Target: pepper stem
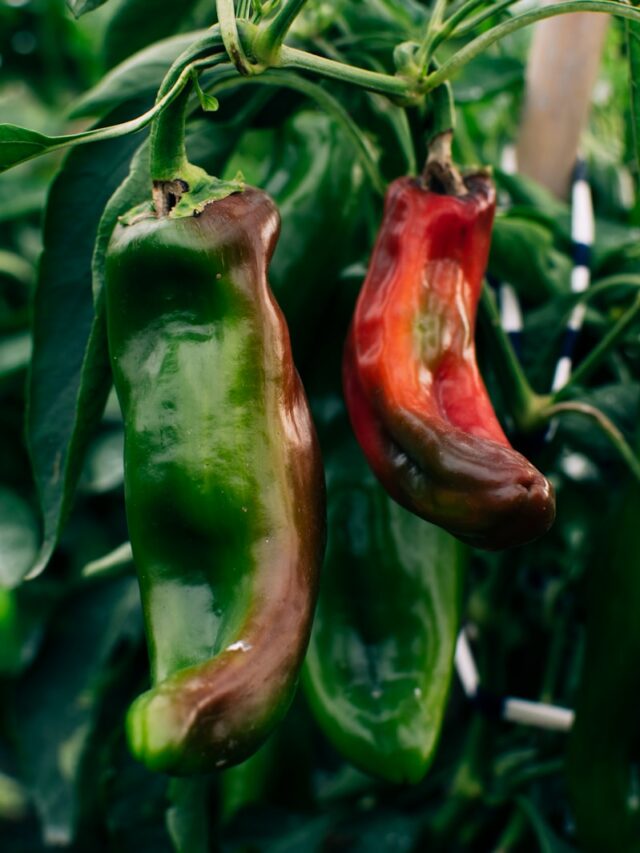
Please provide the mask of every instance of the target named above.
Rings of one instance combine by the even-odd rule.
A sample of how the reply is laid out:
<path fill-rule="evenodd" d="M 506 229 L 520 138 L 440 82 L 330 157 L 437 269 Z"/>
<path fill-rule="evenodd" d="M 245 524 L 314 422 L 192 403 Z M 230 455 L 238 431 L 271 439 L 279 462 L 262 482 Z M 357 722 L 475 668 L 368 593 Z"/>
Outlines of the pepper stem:
<path fill-rule="evenodd" d="M 432 192 L 447 195 L 461 196 L 468 193 L 462 176 L 452 160 L 452 152 L 453 130 L 448 130 L 433 137 L 429 145 L 427 160 L 422 175 L 422 180 L 425 187 Z"/>
<path fill-rule="evenodd" d="M 163 184 L 174 183 L 180 178 L 184 178 L 183 173 L 188 166 L 188 161 L 185 143 L 185 120 L 188 101 L 192 86 L 190 82 L 185 84 L 183 89 L 170 106 L 159 115 L 152 125 L 150 140 L 150 163 L 151 177 L 154 184 Z"/>

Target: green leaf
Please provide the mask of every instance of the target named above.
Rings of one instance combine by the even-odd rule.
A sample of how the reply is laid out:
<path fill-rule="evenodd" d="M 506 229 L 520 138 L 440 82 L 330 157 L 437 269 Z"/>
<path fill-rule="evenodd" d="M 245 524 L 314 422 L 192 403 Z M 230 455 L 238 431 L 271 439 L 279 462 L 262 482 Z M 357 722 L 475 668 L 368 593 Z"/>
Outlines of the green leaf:
<path fill-rule="evenodd" d="M 34 307 L 34 351 L 30 376 L 27 424 L 27 439 L 43 517 L 43 543 L 31 574 L 35 576 L 43 570 L 51 557 L 68 512 L 88 440 L 97 427 L 111 383 L 105 330 L 100 302 L 94 315 L 91 266 L 98 223 L 103 246 L 108 228 L 101 219 L 105 203 L 124 176 L 136 141 L 129 137 L 89 149 L 80 148 L 71 152 L 51 189 L 44 225 L 44 249 Z M 111 230 L 117 215 L 112 207 Z M 131 206 L 127 198 L 122 208 Z"/>
<path fill-rule="evenodd" d="M 38 535 L 37 522 L 29 506 L 16 494 L 8 489 L 0 488 L 0 587 L 12 587 L 18 585 L 31 567 L 38 550 Z"/>
<path fill-rule="evenodd" d="M 185 29 L 185 24 L 191 23 L 194 7 L 198 6 L 199 0 L 182 0 L 168 4 L 165 0 L 121 0 L 115 6 L 104 40 L 104 58 L 108 67 L 112 67 L 149 45 L 176 34 Z"/>
<path fill-rule="evenodd" d="M 101 117 L 121 103 L 135 98 L 151 96 L 156 92 L 163 78 L 176 58 L 193 43 L 206 36 L 208 30 L 200 30 L 166 39 L 154 44 L 131 57 L 111 71 L 106 76 L 75 103 L 70 114 L 72 118 L 91 116 Z"/>
<path fill-rule="evenodd" d="M 200 84 L 198 74 L 195 70 L 192 75 L 193 86 L 202 109 L 206 112 L 216 112 L 219 108 L 219 102 L 215 97 L 204 92 Z"/>
<path fill-rule="evenodd" d="M 536 302 L 542 301 L 550 296 L 566 293 L 570 290 L 571 259 L 555 248 L 553 232 L 540 223 L 520 216 L 512 216 L 507 214 L 496 218 L 492 239 L 489 266 L 490 273 L 500 280 L 512 284 L 520 295 Z"/>
<path fill-rule="evenodd" d="M 176 853 L 208 853 L 211 849 L 209 813 L 211 809 L 210 796 L 210 780 L 205 777 L 188 779 L 172 779 L 169 784 L 169 795 L 172 805 L 167 811 L 166 818 L 167 828 Z"/>
<path fill-rule="evenodd" d="M 522 86 L 524 82 L 524 66 L 522 61 L 512 56 L 498 56 L 485 54 L 478 57 L 472 61 L 464 68 L 463 72 L 453 83 L 453 91 L 456 103 L 475 103 Z"/>
<path fill-rule="evenodd" d="M 85 811 L 96 797 L 97 778 L 91 771 L 91 762 L 97 755 L 92 739 L 103 703 L 108 700 L 109 688 L 123 668 L 127 668 L 142 639 L 142 621 L 137 581 L 131 578 L 121 578 L 91 586 L 67 600 L 57 613 L 46 644 L 38 659 L 19 683 L 15 708 L 20 724 L 16 732 L 23 779 L 28 785 L 41 822 L 44 844 L 64 846 L 72 843 Z"/>
<path fill-rule="evenodd" d="M 103 5 L 108 0 L 66 0 L 67 5 L 71 12 L 77 18 Z"/>

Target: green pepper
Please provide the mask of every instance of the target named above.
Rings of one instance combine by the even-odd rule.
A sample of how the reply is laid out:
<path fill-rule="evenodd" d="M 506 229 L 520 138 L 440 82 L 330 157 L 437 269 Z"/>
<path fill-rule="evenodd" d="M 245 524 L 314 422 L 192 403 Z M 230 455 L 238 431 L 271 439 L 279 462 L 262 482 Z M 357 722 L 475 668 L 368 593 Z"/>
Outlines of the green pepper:
<path fill-rule="evenodd" d="M 181 217 L 170 203 L 164 216 L 145 211 L 116 227 L 106 260 L 106 292 L 109 347 L 115 383 L 125 422 L 125 499 L 130 537 L 141 588 L 153 684 L 130 708 L 127 724 L 131 751 L 152 769 L 183 775 L 228 766 L 253 753 L 288 709 L 308 641 L 324 542 L 324 484 L 319 449 L 304 392 L 293 364 L 286 324 L 267 284 L 266 271 L 279 233 L 278 209 L 264 192 L 248 187 Z"/>
<path fill-rule="evenodd" d="M 389 497 L 371 471 L 350 430 L 344 405 L 337 396 L 325 399 L 318 421 L 321 425 L 323 411 L 328 425 L 321 431 L 328 489 L 328 542 L 317 612 L 303 675 L 305 693 L 322 728 L 344 756 L 364 770 L 394 783 L 417 782 L 424 776 L 435 753 L 451 681 L 466 548 L 448 534 L 405 510 Z"/>
<path fill-rule="evenodd" d="M 576 820 L 578 836 L 585 851 L 640 851 L 640 803 L 638 799 L 637 761 L 640 756 L 640 727 L 638 723 L 638 699 L 640 691 L 640 486 L 635 478 L 617 506 L 611 525 L 606 527 L 606 539 L 590 566 L 586 634 L 586 647 L 576 708 L 576 716 L 569 743 L 568 770 L 570 793 Z"/>

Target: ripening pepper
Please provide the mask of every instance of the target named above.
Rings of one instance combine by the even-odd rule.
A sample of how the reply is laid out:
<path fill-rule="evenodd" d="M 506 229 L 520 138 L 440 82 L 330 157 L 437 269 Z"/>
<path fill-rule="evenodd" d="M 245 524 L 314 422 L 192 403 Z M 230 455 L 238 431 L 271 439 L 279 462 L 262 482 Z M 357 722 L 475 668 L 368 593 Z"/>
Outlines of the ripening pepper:
<path fill-rule="evenodd" d="M 414 783 L 422 779 L 435 755 L 451 683 L 467 549 L 447 533 L 408 512 L 389 497 L 372 474 L 349 429 L 347 414 L 338 397 L 330 397 L 314 407 L 322 441 L 327 479 L 328 509 L 328 540 L 317 611 L 303 673 L 303 686 L 314 715 L 331 741 L 347 759 L 365 771 L 393 783 Z M 320 409 L 331 416 L 324 424 Z"/>
<path fill-rule="evenodd" d="M 125 500 L 130 537 L 142 595 L 153 687 L 133 703 L 126 722 L 131 749 L 149 768 L 181 775 L 237 764 L 257 749 L 288 708 L 308 641 L 324 543 L 324 484 L 319 448 L 303 389 L 293 364 L 287 327 L 265 277 L 279 231 L 278 211 L 266 193 L 250 187 L 206 204 L 193 215 L 176 216 L 169 203 L 162 216 L 150 211 L 120 222 L 112 238 L 106 262 L 106 294 L 109 348 L 115 384 L 125 422 Z"/>
<path fill-rule="evenodd" d="M 542 535 L 553 522 L 555 511 L 554 491 L 548 480 L 510 445 L 496 417 L 476 363 L 474 336 L 476 312 L 488 255 L 496 195 L 489 177 L 481 172 L 446 184 L 446 166 L 427 179 L 399 178 L 387 191 L 384 213 L 368 272 L 359 296 L 345 348 L 343 368 L 344 390 L 353 429 L 373 470 L 392 497 L 408 509 L 477 548 L 496 549 L 518 545 Z"/>

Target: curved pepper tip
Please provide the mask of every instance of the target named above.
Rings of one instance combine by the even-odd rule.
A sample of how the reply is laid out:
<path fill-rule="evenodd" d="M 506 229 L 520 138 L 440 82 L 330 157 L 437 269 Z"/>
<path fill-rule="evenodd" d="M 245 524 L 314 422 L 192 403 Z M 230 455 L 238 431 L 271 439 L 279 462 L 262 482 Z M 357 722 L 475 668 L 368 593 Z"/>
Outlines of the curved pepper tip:
<path fill-rule="evenodd" d="M 151 690 L 136 699 L 129 709 L 126 720 L 126 732 L 130 750 L 135 757 L 151 770 L 162 772 L 175 772 L 175 767 L 180 764 L 181 749 L 178 725 L 169 699 Z"/>

